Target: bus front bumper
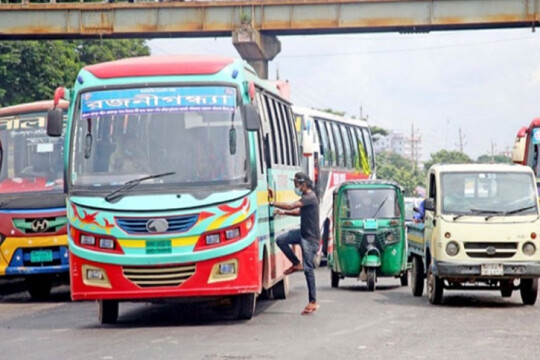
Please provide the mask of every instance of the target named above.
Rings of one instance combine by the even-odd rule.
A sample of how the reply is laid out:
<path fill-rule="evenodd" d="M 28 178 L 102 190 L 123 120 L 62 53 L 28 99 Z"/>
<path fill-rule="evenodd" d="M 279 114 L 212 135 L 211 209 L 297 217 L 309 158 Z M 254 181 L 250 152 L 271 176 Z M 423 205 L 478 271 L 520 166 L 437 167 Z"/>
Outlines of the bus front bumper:
<path fill-rule="evenodd" d="M 101 299 L 122 300 L 154 299 L 167 298 L 221 296 L 260 292 L 261 286 L 260 264 L 258 250 L 258 241 L 254 241 L 250 246 L 238 252 L 217 258 L 193 263 L 181 264 L 172 264 L 164 266 L 126 266 L 89 261 L 70 253 L 71 296 L 73 300 L 97 300 Z"/>
<path fill-rule="evenodd" d="M 437 261 L 434 268 L 433 273 L 438 276 L 444 278 L 484 278 L 488 279 L 499 278 L 533 278 L 540 277 L 540 262 L 524 262 L 492 263 L 478 264 L 480 263 L 452 263 Z"/>

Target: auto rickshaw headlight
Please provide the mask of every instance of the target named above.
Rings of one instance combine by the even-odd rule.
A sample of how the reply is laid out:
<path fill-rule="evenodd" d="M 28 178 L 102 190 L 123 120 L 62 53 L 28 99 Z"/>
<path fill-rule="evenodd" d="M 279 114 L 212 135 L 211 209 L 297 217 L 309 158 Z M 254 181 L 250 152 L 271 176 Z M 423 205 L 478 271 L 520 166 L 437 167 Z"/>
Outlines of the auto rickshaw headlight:
<path fill-rule="evenodd" d="M 452 241 L 446 245 L 446 253 L 450 256 L 455 256 L 458 254 L 459 250 L 459 246 L 456 242 Z"/>
<path fill-rule="evenodd" d="M 391 244 L 395 243 L 399 241 L 399 236 L 395 236 L 397 235 L 393 232 L 389 232 L 385 234 L 385 243 L 387 244 Z"/>
<path fill-rule="evenodd" d="M 524 254 L 528 256 L 532 256 L 536 251 L 535 245 L 533 243 L 529 242 L 528 242 L 524 244 L 522 250 Z"/>
<path fill-rule="evenodd" d="M 344 234 L 344 243 L 347 244 L 354 244 L 355 242 L 356 237 L 354 233 L 349 232 Z"/>

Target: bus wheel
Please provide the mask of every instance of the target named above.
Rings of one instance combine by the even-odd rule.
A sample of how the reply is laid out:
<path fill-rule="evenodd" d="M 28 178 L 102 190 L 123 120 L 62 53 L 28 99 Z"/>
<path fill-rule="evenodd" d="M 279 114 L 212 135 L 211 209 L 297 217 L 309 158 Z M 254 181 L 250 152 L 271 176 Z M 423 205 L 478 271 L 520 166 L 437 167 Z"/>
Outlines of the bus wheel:
<path fill-rule="evenodd" d="M 285 276 L 281 281 L 274 285 L 272 289 L 273 293 L 275 299 L 286 299 L 289 295 L 290 288 L 289 283 L 289 277 Z"/>
<path fill-rule="evenodd" d="M 368 267 L 367 270 L 367 285 L 368 291 L 375 291 L 376 277 L 376 268 L 370 267 Z"/>
<path fill-rule="evenodd" d="M 514 284 L 514 280 L 512 279 L 510 280 L 504 280 L 500 281 L 500 288 L 501 296 L 505 298 L 511 297 L 513 292 Z"/>
<path fill-rule="evenodd" d="M 333 270 L 331 270 L 331 287 L 334 288 L 338 288 L 340 279 L 339 274 Z"/>
<path fill-rule="evenodd" d="M 251 293 L 249 294 L 243 294 L 236 296 L 235 303 L 235 310 L 237 319 L 242 320 L 247 320 L 251 319 L 254 313 L 255 309 L 256 297 L 255 293 Z"/>
<path fill-rule="evenodd" d="M 110 300 L 98 300 L 98 319 L 101 324 L 112 324 L 116 323 L 118 317 L 119 311 L 119 305 L 118 301 Z"/>
<path fill-rule="evenodd" d="M 433 274 L 431 264 L 428 269 L 427 275 L 427 279 L 428 297 L 431 304 L 437 305 L 441 304 L 443 296 L 443 291 L 444 281 L 437 276 Z"/>
<path fill-rule="evenodd" d="M 422 260 L 418 256 L 414 256 L 412 261 L 411 274 L 411 288 L 413 296 L 417 297 L 422 296 L 423 291 L 424 287 L 424 268 Z"/>
<path fill-rule="evenodd" d="M 35 276 L 30 276 L 26 278 L 26 282 L 27 288 L 32 300 L 38 301 L 47 299 L 50 295 L 53 284 L 53 279 L 49 276 L 41 276 L 37 275 Z"/>
<path fill-rule="evenodd" d="M 522 300 L 525 305 L 534 305 L 536 301 L 537 297 L 538 287 L 538 278 L 532 279 L 521 279 L 520 287 L 520 291 Z"/>

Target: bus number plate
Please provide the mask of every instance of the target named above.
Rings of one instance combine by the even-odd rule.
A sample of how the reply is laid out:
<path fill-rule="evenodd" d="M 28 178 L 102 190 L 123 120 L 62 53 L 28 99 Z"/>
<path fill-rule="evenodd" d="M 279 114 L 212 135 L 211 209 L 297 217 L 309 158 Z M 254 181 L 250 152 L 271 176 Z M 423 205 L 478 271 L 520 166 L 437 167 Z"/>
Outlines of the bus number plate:
<path fill-rule="evenodd" d="M 481 275 L 484 276 L 500 276 L 504 275 L 503 265 L 501 264 L 482 264 L 481 267 Z"/>
<path fill-rule="evenodd" d="M 30 252 L 30 261 L 33 263 L 51 262 L 53 259 L 53 255 L 52 250 L 35 250 Z"/>
<path fill-rule="evenodd" d="M 147 240 L 146 245 L 146 254 L 167 254 L 172 253 L 172 251 L 171 240 Z"/>

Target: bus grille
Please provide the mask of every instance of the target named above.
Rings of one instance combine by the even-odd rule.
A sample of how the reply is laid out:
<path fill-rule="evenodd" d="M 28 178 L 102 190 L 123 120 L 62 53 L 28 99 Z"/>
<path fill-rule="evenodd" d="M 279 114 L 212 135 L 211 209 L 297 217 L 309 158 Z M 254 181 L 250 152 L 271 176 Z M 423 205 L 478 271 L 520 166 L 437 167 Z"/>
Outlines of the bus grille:
<path fill-rule="evenodd" d="M 467 242 L 463 244 L 467 255 L 472 258 L 511 258 L 516 254 L 518 246 L 517 242 Z"/>
<path fill-rule="evenodd" d="M 184 265 L 160 266 L 147 266 L 123 267 L 123 273 L 126 278 L 140 287 L 154 287 L 179 286 L 191 277 L 195 272 L 196 267 L 195 264 L 182 264 Z"/>
<path fill-rule="evenodd" d="M 196 223 L 199 215 L 195 214 L 191 215 L 172 217 L 164 217 L 168 224 L 168 229 L 163 233 L 173 233 L 184 232 L 188 230 Z M 121 229 L 128 233 L 135 234 L 145 234 L 149 233 L 147 226 L 147 222 L 152 218 L 117 218 L 116 220 Z"/>

